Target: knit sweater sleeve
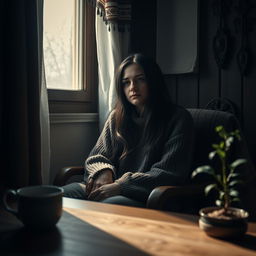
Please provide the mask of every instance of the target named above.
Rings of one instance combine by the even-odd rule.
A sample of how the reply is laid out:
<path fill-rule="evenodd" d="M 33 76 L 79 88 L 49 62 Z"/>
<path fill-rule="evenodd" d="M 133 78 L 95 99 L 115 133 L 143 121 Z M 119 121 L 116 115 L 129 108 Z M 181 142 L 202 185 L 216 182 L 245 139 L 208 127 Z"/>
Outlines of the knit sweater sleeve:
<path fill-rule="evenodd" d="M 111 112 L 96 143 L 85 162 L 86 177 L 87 176 L 89 177 L 87 178 L 92 178 L 96 177 L 98 173 L 106 169 L 108 169 L 112 170 L 114 178 L 116 175 L 115 164 L 111 159 L 112 154 L 113 150 L 113 147 L 116 146 L 114 142 L 114 112 Z"/>
<path fill-rule="evenodd" d="M 120 186 L 122 195 L 143 201 L 146 201 L 150 193 L 155 187 L 163 185 L 180 185 L 185 184 L 188 180 L 190 172 L 190 167 L 193 148 L 194 134 L 192 117 L 185 110 L 185 113 L 182 112 L 177 114 L 172 120 L 170 125 L 168 135 L 164 146 L 162 155 L 160 159 L 151 165 L 150 169 L 137 172 L 127 172 L 120 178 L 116 181 Z"/>

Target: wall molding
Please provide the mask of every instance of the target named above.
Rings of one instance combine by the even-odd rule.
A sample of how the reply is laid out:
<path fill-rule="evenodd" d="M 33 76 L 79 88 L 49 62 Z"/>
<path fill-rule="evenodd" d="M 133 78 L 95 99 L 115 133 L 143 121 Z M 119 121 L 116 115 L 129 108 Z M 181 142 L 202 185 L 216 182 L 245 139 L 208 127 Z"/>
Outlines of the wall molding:
<path fill-rule="evenodd" d="M 73 123 L 89 123 L 94 122 L 92 123 L 98 122 L 99 115 L 97 114 L 99 113 L 51 113 L 50 116 L 50 124 L 54 124 Z"/>

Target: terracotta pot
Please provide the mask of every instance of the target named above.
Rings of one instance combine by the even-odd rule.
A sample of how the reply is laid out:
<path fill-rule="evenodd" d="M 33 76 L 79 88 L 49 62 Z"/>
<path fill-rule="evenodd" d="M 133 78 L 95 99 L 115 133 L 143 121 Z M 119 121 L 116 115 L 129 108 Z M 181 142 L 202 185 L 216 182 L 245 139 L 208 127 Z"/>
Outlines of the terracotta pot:
<path fill-rule="evenodd" d="M 199 212 L 200 217 L 199 220 L 199 225 L 202 230 L 204 230 L 207 235 L 214 237 L 226 239 L 231 238 L 238 238 L 242 236 L 246 233 L 248 224 L 247 223 L 249 214 L 245 210 L 237 208 L 228 208 L 233 211 L 237 212 L 240 217 L 235 217 L 231 219 L 222 219 L 208 216 L 208 213 L 221 209 L 220 207 L 205 207 L 207 208 L 202 208 Z"/>

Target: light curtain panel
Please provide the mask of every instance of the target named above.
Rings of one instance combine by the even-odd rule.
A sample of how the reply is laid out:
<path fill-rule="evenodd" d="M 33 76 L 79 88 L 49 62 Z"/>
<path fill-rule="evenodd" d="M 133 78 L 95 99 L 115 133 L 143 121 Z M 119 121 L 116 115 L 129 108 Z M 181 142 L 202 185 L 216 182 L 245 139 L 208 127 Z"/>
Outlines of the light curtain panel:
<path fill-rule="evenodd" d="M 198 42 L 199 0 L 157 0 L 157 31 L 156 54 L 156 59 L 164 74 L 180 74 L 197 72 L 198 62 Z"/>

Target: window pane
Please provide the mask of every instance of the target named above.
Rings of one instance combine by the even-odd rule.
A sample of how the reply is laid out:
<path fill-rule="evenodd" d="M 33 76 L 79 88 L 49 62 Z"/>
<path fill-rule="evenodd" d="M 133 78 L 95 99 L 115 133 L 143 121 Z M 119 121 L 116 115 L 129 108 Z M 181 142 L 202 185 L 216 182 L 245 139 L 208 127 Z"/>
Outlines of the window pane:
<path fill-rule="evenodd" d="M 75 90 L 82 89 L 78 84 L 78 77 L 76 77 L 78 64 L 78 61 L 76 57 L 78 48 L 76 47 L 77 43 L 76 36 L 77 38 L 77 25 L 78 17 L 76 7 L 76 0 L 44 0 L 44 57 L 46 78 L 47 88 L 54 89 Z"/>

